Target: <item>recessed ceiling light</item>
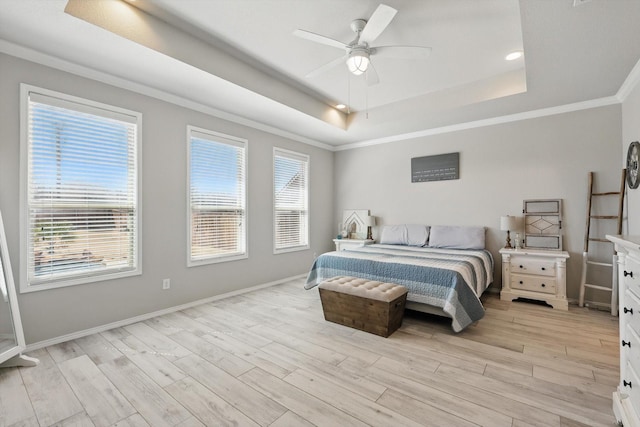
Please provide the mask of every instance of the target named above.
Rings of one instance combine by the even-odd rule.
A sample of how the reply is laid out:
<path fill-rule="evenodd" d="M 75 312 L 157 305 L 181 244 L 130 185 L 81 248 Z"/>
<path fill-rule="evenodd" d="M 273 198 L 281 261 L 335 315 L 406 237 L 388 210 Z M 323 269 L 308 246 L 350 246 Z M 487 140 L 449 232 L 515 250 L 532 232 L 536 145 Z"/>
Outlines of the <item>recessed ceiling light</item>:
<path fill-rule="evenodd" d="M 518 59 L 523 56 L 523 52 L 521 51 L 515 51 L 513 52 L 512 52 L 505 57 L 505 60 L 512 61 Z"/>
<path fill-rule="evenodd" d="M 339 104 L 335 105 L 335 108 L 339 109 L 343 109 L 347 107 L 346 106 L 345 104 Z"/>

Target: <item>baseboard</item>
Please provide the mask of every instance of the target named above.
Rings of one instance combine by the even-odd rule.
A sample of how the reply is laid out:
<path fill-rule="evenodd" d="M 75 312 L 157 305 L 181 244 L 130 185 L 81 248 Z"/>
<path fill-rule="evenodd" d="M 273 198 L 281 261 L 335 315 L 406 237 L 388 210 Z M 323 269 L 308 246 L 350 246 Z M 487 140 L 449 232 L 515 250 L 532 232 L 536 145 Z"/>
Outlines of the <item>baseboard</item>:
<path fill-rule="evenodd" d="M 159 316 L 182 310 L 203 304 L 239 295 L 281 284 L 293 280 L 306 277 L 306 273 L 300 275 L 294 276 L 230 292 L 202 299 L 156 311 L 126 319 L 72 333 L 38 342 L 27 345 L 25 352 L 37 350 L 49 346 L 58 344 L 119 327 L 125 326 Z"/>
<path fill-rule="evenodd" d="M 599 302 L 593 301 L 589 301 L 585 300 L 584 305 L 586 307 L 593 308 L 598 310 L 610 312 L 611 311 L 610 304 L 608 303 Z M 568 299 L 569 304 L 578 306 L 579 304 L 578 300 L 570 298 L 571 299 Z"/>

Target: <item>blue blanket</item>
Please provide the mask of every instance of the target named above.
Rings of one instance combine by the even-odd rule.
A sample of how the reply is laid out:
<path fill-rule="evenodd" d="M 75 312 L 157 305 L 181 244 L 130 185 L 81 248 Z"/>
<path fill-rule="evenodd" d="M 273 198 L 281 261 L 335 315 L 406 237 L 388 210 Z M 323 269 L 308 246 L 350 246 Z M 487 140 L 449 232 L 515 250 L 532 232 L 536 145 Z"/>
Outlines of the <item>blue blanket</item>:
<path fill-rule="evenodd" d="M 462 250 L 429 248 L 375 244 L 342 251 L 325 253 L 316 259 L 308 275 L 305 288 L 310 289 L 328 278 L 336 276 L 350 276 L 404 285 L 408 290 L 408 300 L 441 308 L 452 320 L 452 327 L 457 333 L 484 316 L 484 309 L 478 296 L 493 282 L 493 258 L 487 250 Z"/>

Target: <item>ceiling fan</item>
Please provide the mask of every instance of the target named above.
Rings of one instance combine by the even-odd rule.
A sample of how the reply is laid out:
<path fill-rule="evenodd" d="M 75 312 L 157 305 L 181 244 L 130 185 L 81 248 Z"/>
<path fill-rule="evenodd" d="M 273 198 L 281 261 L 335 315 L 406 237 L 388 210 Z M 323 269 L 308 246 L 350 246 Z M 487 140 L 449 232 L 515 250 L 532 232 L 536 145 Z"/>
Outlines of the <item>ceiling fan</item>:
<path fill-rule="evenodd" d="M 316 76 L 342 63 L 346 63 L 349 70 L 355 75 L 365 74 L 368 85 L 374 85 L 380 81 L 370 58 L 373 56 L 382 57 L 412 59 L 425 58 L 430 54 L 432 48 L 420 46 L 370 46 L 391 22 L 398 10 L 384 4 L 380 4 L 368 20 L 362 19 L 356 19 L 351 22 L 350 27 L 356 34 L 355 39 L 349 43 L 343 43 L 337 40 L 305 30 L 298 29 L 294 31 L 293 35 L 318 43 L 346 50 L 344 55 L 306 74 L 308 78 Z"/>

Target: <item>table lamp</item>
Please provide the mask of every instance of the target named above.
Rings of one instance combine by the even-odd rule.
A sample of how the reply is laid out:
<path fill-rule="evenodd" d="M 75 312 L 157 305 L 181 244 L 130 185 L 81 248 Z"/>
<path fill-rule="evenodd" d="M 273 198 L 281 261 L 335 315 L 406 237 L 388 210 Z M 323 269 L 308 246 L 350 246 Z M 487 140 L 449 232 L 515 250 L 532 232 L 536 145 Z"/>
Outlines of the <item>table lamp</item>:
<path fill-rule="evenodd" d="M 512 249 L 510 235 L 510 231 L 516 229 L 518 224 L 517 223 L 517 217 L 508 215 L 500 217 L 500 227 L 501 231 L 507 231 L 506 244 L 504 248 Z"/>
<path fill-rule="evenodd" d="M 369 240 L 373 240 L 372 233 L 372 226 L 376 226 L 376 217 L 374 216 L 366 216 L 364 222 L 367 227 L 367 234 L 366 239 Z"/>

